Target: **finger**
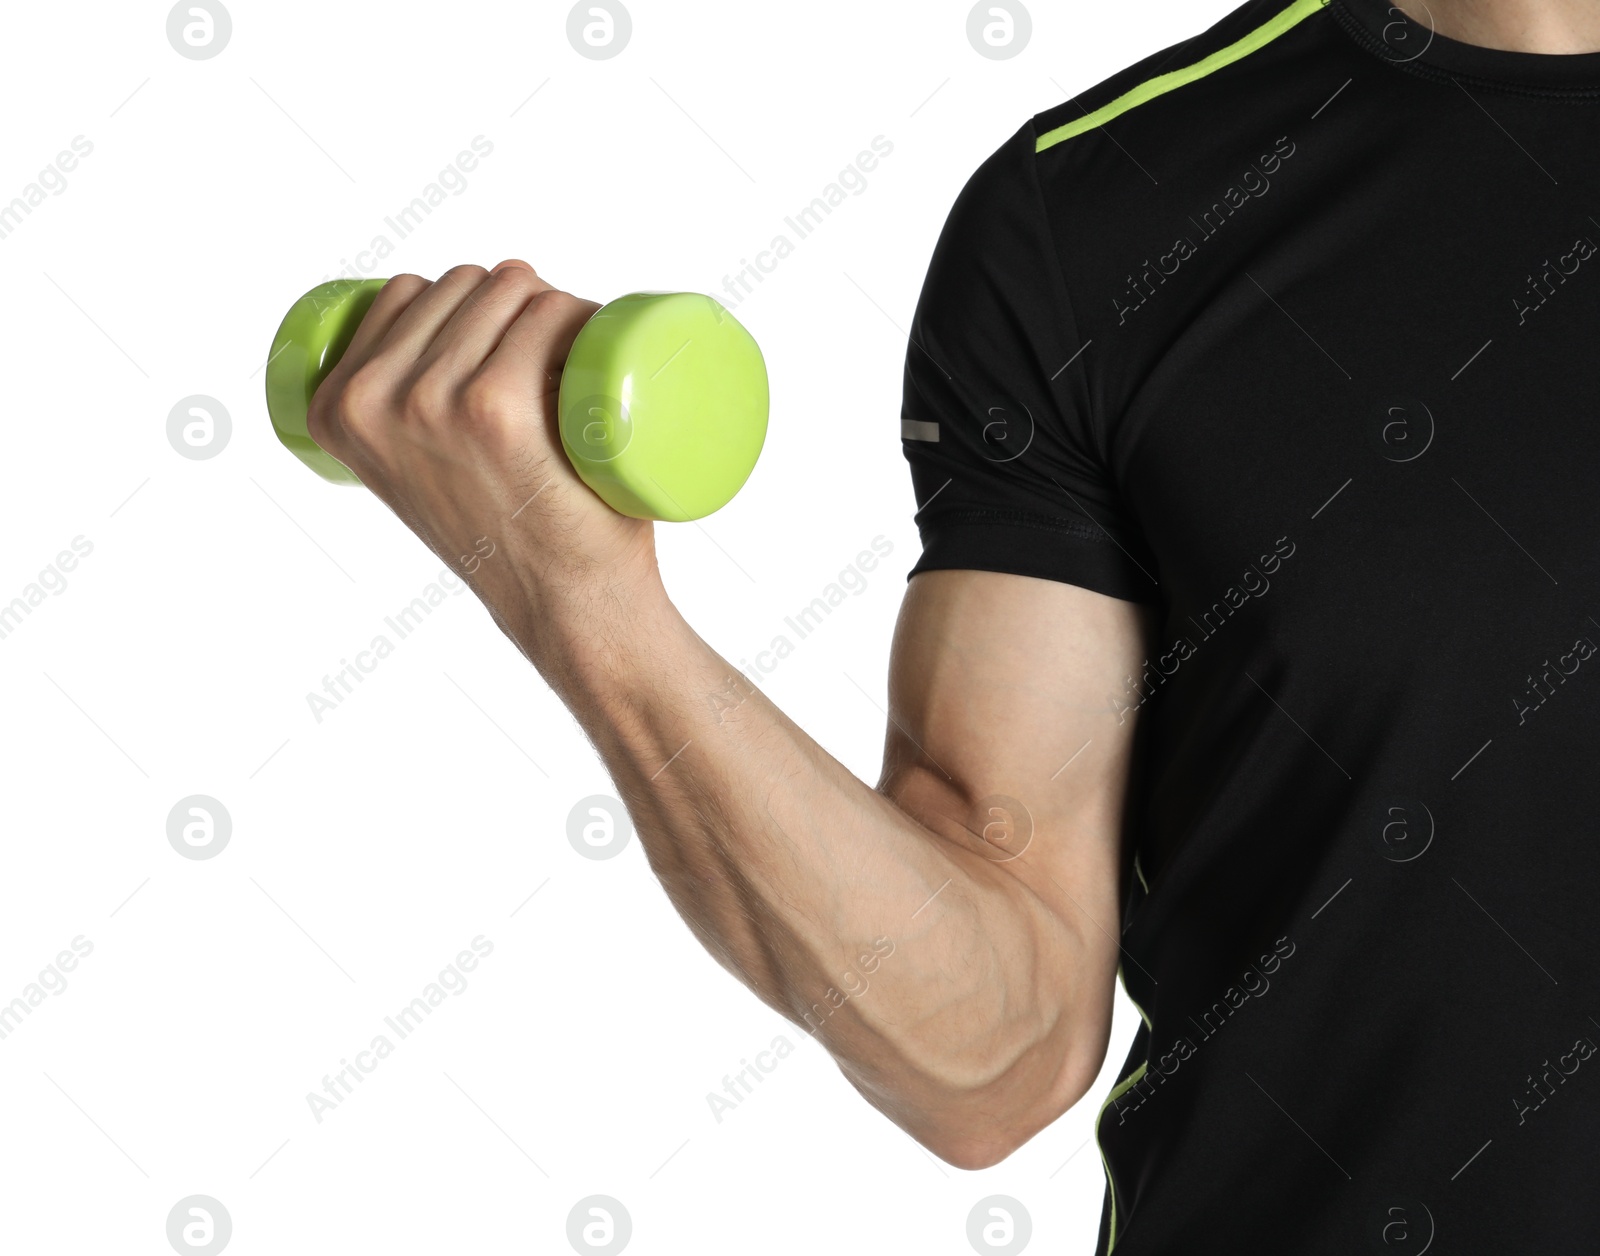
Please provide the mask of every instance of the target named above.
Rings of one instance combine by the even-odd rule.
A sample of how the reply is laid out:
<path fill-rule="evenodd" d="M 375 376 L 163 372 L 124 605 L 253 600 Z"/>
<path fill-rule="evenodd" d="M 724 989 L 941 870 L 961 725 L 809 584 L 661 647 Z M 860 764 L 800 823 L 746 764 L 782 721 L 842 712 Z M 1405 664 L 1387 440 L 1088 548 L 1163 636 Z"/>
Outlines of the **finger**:
<path fill-rule="evenodd" d="M 427 280 L 415 274 L 403 273 L 389 279 L 375 297 L 354 333 L 350 344 L 319 385 L 308 408 L 308 425 L 314 440 L 332 455 L 349 465 L 348 450 L 335 407 L 330 402 L 344 387 L 347 380 L 367 361 L 402 314 L 430 286 Z"/>
<path fill-rule="evenodd" d="M 417 364 L 416 375 L 437 371 L 450 380 L 463 380 L 478 369 L 498 345 L 505 334 L 531 301 L 553 288 L 525 264 L 502 264 L 486 278 L 458 308 L 438 333 Z"/>
<path fill-rule="evenodd" d="M 509 267 L 518 267 L 533 271 L 534 269 L 530 264 L 521 259 L 505 259 L 490 270 L 492 274 L 497 274 L 503 269 Z"/>
<path fill-rule="evenodd" d="M 372 351 L 407 307 L 429 286 L 427 281 L 418 275 L 406 273 L 394 276 L 388 280 L 371 303 L 338 365 L 346 367 L 346 374 L 366 360 Z"/>
<path fill-rule="evenodd" d="M 485 268 L 475 265 L 464 265 L 452 268 L 409 303 L 395 320 L 371 356 L 371 361 L 398 374 L 407 375 L 441 329 L 489 274 Z"/>
<path fill-rule="evenodd" d="M 531 396 L 555 390 L 575 337 L 601 305 L 553 288 L 536 295 L 510 325 L 477 373 L 478 380 Z"/>

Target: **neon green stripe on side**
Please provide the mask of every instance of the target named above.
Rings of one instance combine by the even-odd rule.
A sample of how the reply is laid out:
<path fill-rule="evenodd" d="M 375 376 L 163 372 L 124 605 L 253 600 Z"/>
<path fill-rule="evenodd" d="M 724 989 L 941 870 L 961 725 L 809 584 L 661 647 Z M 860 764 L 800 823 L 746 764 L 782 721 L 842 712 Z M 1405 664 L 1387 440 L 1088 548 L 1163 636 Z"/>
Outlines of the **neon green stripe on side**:
<path fill-rule="evenodd" d="M 1107 1250 L 1108 1256 L 1116 1241 L 1116 1213 L 1115 1186 L 1108 1160 L 1099 1141 L 1099 1126 L 1105 1112 L 1119 1097 L 1146 1075 L 1149 1065 L 1148 1057 L 1125 1079 L 1116 1085 L 1103 1104 L 1096 1118 L 1094 1126 L 1094 1137 L 1101 1156 L 1103 1169 L 1108 1185 L 1108 1197 L 1110 1201 L 1110 1215 Z M 1153 1030 L 1151 1019 L 1143 1007 L 1128 993 L 1121 963 L 1118 964 L 1118 978 L 1123 986 L 1124 992 L 1140 1013 L 1147 1030 Z"/>
<path fill-rule="evenodd" d="M 1109 1106 L 1143 1078 L 1148 1068 L 1148 1061 L 1144 1061 L 1132 1073 L 1114 1088 L 1103 1105 L 1095 1120 L 1094 1133 L 1096 1144 L 1101 1154 L 1103 1168 L 1109 1188 L 1110 1212 L 1107 1249 L 1108 1253 L 1115 1247 L 1117 1225 L 1115 1187 L 1109 1164 L 1099 1140 L 1099 1128 L 1101 1120 Z"/>
<path fill-rule="evenodd" d="M 1140 84 L 1094 112 L 1049 131 L 1037 138 L 1035 152 L 1041 152 L 1061 142 L 1103 125 L 1124 113 L 1159 96 L 1202 78 L 1260 49 L 1325 7 L 1329 0 L 1296 0 L 1281 12 L 1234 43 L 1189 66 L 1162 74 Z"/>

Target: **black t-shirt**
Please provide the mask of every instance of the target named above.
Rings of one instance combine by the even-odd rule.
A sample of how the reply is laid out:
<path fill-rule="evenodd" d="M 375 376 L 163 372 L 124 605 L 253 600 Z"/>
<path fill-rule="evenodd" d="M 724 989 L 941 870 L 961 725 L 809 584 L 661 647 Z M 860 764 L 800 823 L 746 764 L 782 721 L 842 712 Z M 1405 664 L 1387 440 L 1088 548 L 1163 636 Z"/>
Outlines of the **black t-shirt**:
<path fill-rule="evenodd" d="M 1109 1181 L 1099 1249 L 1125 1254 L 1596 1251 L 1600 1234 L 1600 636 L 1600 58 L 1493 51 L 1437 38 L 1377 0 L 1251 0 L 1204 34 L 1154 55 L 1026 124 L 979 168 L 956 202 L 931 263 L 908 347 L 902 429 L 925 551 L 913 571 L 965 567 L 1054 579 L 1158 608 L 1160 640 L 1138 676 L 1106 678 L 1106 701 L 1139 723 L 1133 843 L 1126 867 L 1122 981 L 1145 1019 L 1097 1126 Z"/>

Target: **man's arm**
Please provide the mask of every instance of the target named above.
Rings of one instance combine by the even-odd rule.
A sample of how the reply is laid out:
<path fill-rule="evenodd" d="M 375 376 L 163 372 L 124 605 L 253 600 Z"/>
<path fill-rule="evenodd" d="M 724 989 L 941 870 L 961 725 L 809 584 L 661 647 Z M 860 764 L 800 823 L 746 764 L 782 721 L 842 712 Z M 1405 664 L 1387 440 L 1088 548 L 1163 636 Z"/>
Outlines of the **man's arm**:
<path fill-rule="evenodd" d="M 477 551 L 476 536 L 497 538 L 496 552 L 469 577 L 497 621 L 568 704 L 600 752 L 629 807 L 651 864 L 686 922 L 713 955 L 771 1006 L 814 1032 L 866 1098 L 940 1157 L 967 1169 L 995 1163 L 1072 1106 L 1097 1076 L 1108 1038 L 1119 930 L 1116 878 L 1134 721 L 1120 722 L 1107 699 L 1119 678 L 1139 668 L 1147 630 L 1135 605 L 1057 582 L 982 572 L 925 572 L 911 581 L 894 641 L 884 778 L 876 791 L 850 774 L 697 636 L 669 601 L 656 570 L 650 526 L 611 513 L 574 476 L 553 438 L 554 384 L 572 337 L 592 309 L 515 267 L 455 271 L 433 286 L 409 276 L 384 290 L 351 350 L 313 404 L 312 435 L 354 469 L 446 560 Z"/>
<path fill-rule="evenodd" d="M 1133 721 L 1119 725 L 1107 701 L 1115 680 L 1139 667 L 1142 633 L 1136 606 L 1063 584 L 984 572 L 927 572 L 908 588 L 894 644 L 884 776 L 876 793 L 854 777 L 698 638 L 657 589 L 635 594 L 651 611 L 602 658 L 580 663 L 563 694 L 598 747 L 629 806 L 652 865 L 683 917 L 712 954 L 775 1009 L 813 1030 L 866 1098 L 939 1156 L 966 1169 L 994 1164 L 1067 1110 L 1093 1083 L 1106 1051 L 1118 954 L 1118 854 Z"/>

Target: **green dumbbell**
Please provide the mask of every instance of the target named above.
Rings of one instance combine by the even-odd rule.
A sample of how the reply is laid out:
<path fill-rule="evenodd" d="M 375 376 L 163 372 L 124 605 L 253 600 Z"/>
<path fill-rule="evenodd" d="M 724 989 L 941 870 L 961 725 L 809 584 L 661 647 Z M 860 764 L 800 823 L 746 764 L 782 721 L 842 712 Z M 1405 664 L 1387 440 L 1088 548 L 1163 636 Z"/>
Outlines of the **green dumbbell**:
<path fill-rule="evenodd" d="M 765 363 L 754 338 L 728 311 L 709 295 L 643 292 L 625 295 L 601 307 L 579 331 L 563 371 L 558 399 L 559 429 L 564 450 L 581 479 L 616 511 L 631 517 L 677 522 L 702 518 L 726 504 L 745 483 L 761 451 L 767 428 L 769 393 Z M 306 426 L 307 411 L 316 390 L 341 357 L 386 279 L 346 280 L 319 284 L 293 304 L 276 333 L 265 373 L 269 416 L 282 443 L 323 478 L 338 483 L 360 483 L 356 475 L 312 441 Z"/>

